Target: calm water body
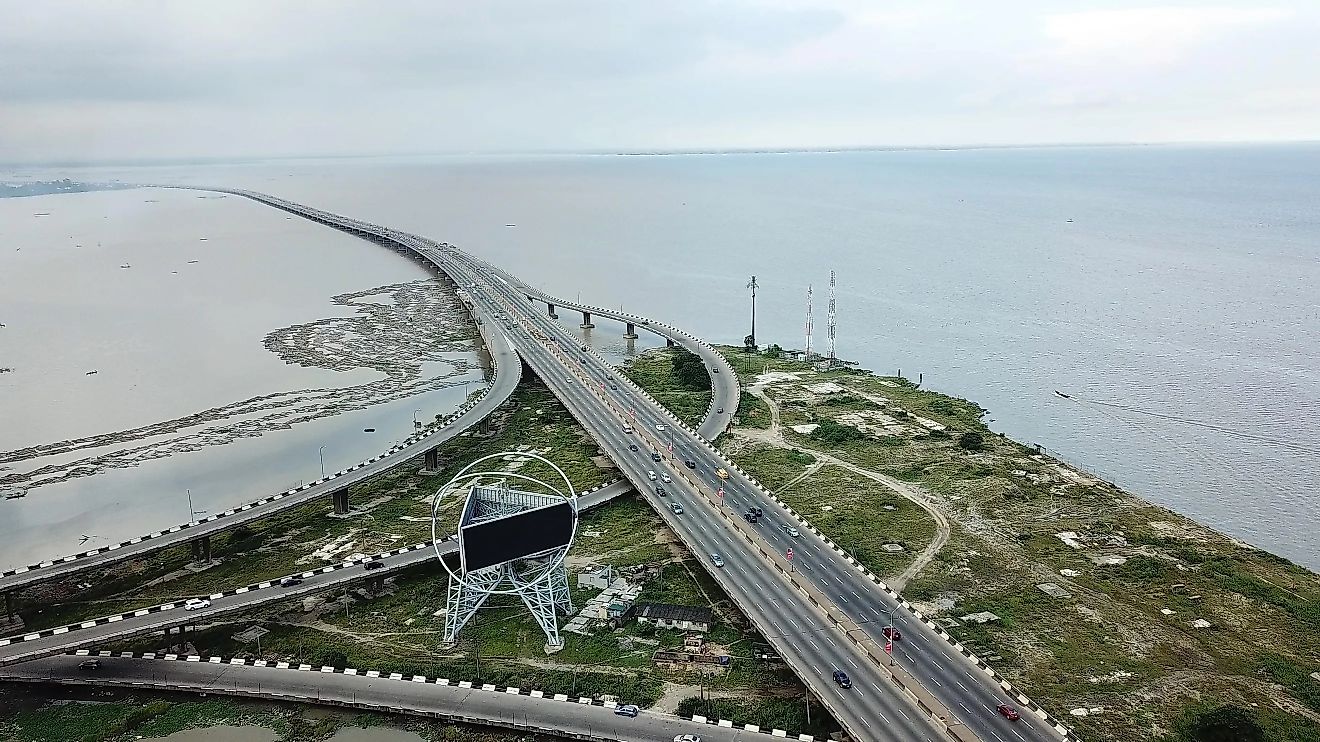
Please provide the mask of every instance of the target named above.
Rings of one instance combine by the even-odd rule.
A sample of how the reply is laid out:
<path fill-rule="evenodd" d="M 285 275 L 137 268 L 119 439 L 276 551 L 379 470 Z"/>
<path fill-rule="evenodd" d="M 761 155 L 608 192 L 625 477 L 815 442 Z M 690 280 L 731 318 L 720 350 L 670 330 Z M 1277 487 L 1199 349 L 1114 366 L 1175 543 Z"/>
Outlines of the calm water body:
<path fill-rule="evenodd" d="M 261 162 L 228 166 L 60 171 L 60 176 L 153 179 L 250 187 L 449 241 L 504 266 L 551 292 L 661 317 L 713 340 L 739 342 L 748 329 L 747 277 L 759 278 L 758 339 L 801 348 L 808 282 L 815 287 L 816 347 L 823 347 L 829 270 L 838 272 L 838 353 L 873 369 L 924 377 L 925 386 L 979 401 L 991 411 L 992 427 L 1113 479 L 1137 494 L 1314 568 L 1320 566 L 1320 514 L 1314 487 L 1320 475 L 1320 209 L 1320 146 L 1223 146 L 634 157 L 444 158 Z M 1055 390 L 1245 432 L 1251 438 L 1053 396 Z M 593 335 L 606 339 L 611 329 L 603 322 Z"/>

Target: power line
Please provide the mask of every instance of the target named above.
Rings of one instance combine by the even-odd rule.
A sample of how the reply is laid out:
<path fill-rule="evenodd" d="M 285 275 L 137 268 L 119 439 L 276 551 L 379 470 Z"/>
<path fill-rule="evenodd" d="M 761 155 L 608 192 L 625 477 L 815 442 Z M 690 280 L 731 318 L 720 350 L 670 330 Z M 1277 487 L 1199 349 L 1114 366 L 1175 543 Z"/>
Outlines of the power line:
<path fill-rule="evenodd" d="M 1183 417 L 1153 411 L 1119 403 L 1088 399 L 1074 394 L 1067 394 L 1056 390 L 1055 394 L 1061 398 L 1080 403 L 1122 410 L 1131 413 L 1169 421 L 1210 430 L 1230 436 L 1300 452 L 1320 454 L 1320 448 L 1303 445 L 1293 442 L 1233 429 L 1223 426 Z"/>

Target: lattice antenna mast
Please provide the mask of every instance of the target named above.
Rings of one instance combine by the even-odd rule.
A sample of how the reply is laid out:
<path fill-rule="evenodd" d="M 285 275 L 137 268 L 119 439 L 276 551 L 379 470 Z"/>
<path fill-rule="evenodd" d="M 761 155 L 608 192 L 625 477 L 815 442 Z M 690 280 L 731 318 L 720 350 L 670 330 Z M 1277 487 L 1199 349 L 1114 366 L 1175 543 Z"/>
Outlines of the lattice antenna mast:
<path fill-rule="evenodd" d="M 831 270 L 830 275 L 829 301 L 827 319 L 827 332 L 829 347 L 829 357 L 831 361 L 836 360 L 836 280 L 835 271 Z"/>
<path fill-rule="evenodd" d="M 812 353 L 812 337 L 814 328 L 812 314 L 812 288 L 809 283 L 807 294 L 807 308 L 805 326 L 806 345 L 805 350 L 805 359 L 810 360 Z"/>

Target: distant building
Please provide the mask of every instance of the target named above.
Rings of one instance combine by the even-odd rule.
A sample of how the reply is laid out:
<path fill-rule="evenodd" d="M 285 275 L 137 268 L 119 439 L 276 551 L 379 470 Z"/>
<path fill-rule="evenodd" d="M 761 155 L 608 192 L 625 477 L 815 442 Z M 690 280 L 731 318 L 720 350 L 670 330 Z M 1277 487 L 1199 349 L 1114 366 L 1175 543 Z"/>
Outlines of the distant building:
<path fill-rule="evenodd" d="M 705 607 L 688 606 L 648 603 L 638 603 L 633 606 L 632 614 L 641 623 L 651 623 L 660 628 L 669 628 L 690 631 L 709 632 L 713 619 L 712 611 Z"/>

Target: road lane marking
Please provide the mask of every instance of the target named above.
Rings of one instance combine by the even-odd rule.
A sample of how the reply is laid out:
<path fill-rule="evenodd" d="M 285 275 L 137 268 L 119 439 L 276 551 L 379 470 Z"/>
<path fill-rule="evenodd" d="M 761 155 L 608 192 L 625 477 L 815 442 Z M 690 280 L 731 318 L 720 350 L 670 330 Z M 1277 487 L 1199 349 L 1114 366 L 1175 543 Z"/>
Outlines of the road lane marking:
<path fill-rule="evenodd" d="M 936 679 L 932 676 L 931 679 L 937 686 L 942 687 L 943 687 L 941 683 Z"/>
<path fill-rule="evenodd" d="M 969 691 L 970 692 L 968 688 L 960 681 L 955 681 L 957 685 L 965 691 Z"/>

